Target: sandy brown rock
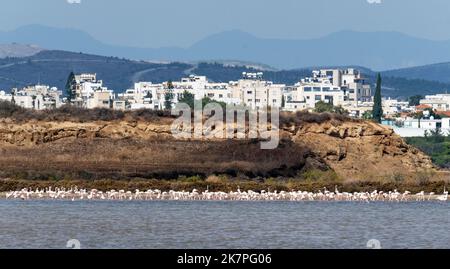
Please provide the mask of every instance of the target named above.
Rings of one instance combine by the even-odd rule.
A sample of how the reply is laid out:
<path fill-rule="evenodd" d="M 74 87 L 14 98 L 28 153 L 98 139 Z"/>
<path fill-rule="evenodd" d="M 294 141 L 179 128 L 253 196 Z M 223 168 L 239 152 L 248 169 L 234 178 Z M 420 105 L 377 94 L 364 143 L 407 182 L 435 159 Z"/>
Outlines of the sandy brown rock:
<path fill-rule="evenodd" d="M 312 123 L 282 129 L 281 137 L 286 140 L 291 140 L 300 148 L 299 155 L 311 152 L 299 159 L 302 160 L 302 165 L 308 164 L 313 168 L 317 167 L 321 169 L 326 165 L 330 167 L 343 177 L 349 179 L 366 179 L 374 175 L 378 176 L 391 175 L 395 173 L 413 172 L 417 170 L 434 169 L 430 158 L 418 150 L 408 145 L 389 128 L 370 122 L 354 122 L 328 121 L 320 124 Z M 170 121 L 162 123 L 136 122 L 119 121 L 78 123 L 70 122 L 31 122 L 19 124 L 3 119 L 0 123 L 0 147 L 36 147 L 43 145 L 56 143 L 60 145 L 64 140 L 75 141 L 86 139 L 90 141 L 95 139 L 114 140 L 132 139 L 146 141 L 164 141 L 168 148 L 174 139 L 171 134 Z M 274 157 L 279 159 L 283 152 L 278 150 Z M 155 158 L 165 158 L 164 154 L 159 156 L 155 154 Z M 271 159 L 269 151 L 266 158 Z M 214 148 L 213 144 L 209 144 L 208 147 Z M 180 154 L 174 151 L 173 156 Z M 288 154 L 296 154 L 291 150 Z M 289 156 L 283 156 L 287 161 Z M 230 155 L 230 162 L 234 155 Z M 214 155 L 209 158 L 215 160 Z M 275 164 L 273 170 L 279 165 Z M 202 159 L 199 163 L 206 162 Z M 113 155 L 107 158 L 115 158 Z M 294 162 L 289 166 L 295 166 Z M 303 157 L 308 161 L 303 161 Z"/>
<path fill-rule="evenodd" d="M 409 145 L 400 137 L 394 133 L 392 129 L 370 122 L 351 122 L 337 123 L 327 122 L 320 124 L 308 124 L 299 128 L 297 132 L 293 136 L 294 142 L 307 146 L 315 153 L 322 157 L 326 163 L 341 175 L 347 178 L 354 179 L 363 179 L 373 175 L 383 176 L 398 173 L 412 172 L 423 169 L 433 169 L 433 165 L 431 159 L 426 155 L 415 148 Z"/>

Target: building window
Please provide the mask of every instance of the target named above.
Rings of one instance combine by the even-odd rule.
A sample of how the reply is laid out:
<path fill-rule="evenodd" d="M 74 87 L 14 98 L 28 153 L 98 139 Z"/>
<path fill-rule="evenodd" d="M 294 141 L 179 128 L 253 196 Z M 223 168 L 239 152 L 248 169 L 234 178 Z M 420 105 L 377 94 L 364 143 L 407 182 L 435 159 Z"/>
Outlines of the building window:
<path fill-rule="evenodd" d="M 321 88 L 319 87 L 315 87 L 312 89 L 316 92 L 320 92 L 321 90 Z"/>
<path fill-rule="evenodd" d="M 223 98 L 223 94 L 219 94 L 219 98 Z"/>
<path fill-rule="evenodd" d="M 304 90 L 306 92 L 311 92 L 312 90 L 312 88 L 310 87 L 305 87 Z"/>
<path fill-rule="evenodd" d="M 331 88 L 327 87 L 323 87 L 322 90 L 323 92 L 327 92 L 331 91 Z"/>
<path fill-rule="evenodd" d="M 248 99 L 248 102 L 252 102 L 253 100 L 252 99 Z"/>
<path fill-rule="evenodd" d="M 247 94 L 252 94 L 252 91 L 247 91 Z"/>
<path fill-rule="evenodd" d="M 315 95 L 315 100 L 317 101 L 321 101 L 322 100 L 320 95 Z"/>
<path fill-rule="evenodd" d="M 260 99 L 256 99 L 255 102 L 260 103 Z"/>

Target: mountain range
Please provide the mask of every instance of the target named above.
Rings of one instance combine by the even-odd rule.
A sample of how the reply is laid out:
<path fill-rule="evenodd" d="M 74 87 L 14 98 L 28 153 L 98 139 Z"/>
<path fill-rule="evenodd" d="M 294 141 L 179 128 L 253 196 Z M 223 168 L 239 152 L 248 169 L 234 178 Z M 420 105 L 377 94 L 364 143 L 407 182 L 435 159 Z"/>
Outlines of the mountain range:
<path fill-rule="evenodd" d="M 141 48 L 111 45 L 101 42 L 85 32 L 79 30 L 51 27 L 39 25 L 28 25 L 9 32 L 0 32 L 0 44 L 14 43 L 31 44 L 47 49 L 80 52 L 105 56 L 115 56 L 138 60 L 165 61 L 178 61 L 189 62 L 193 61 L 230 60 L 244 61 L 254 63 L 263 63 L 278 69 L 288 69 L 303 68 L 315 66 L 338 66 L 349 65 L 364 66 L 374 70 L 388 70 L 432 64 L 443 62 L 450 62 L 450 41 L 435 41 L 410 36 L 396 32 L 367 32 L 345 31 L 334 33 L 317 39 L 291 40 L 260 38 L 248 33 L 237 30 L 223 32 L 211 35 L 187 48 L 172 47 L 156 48 Z"/>

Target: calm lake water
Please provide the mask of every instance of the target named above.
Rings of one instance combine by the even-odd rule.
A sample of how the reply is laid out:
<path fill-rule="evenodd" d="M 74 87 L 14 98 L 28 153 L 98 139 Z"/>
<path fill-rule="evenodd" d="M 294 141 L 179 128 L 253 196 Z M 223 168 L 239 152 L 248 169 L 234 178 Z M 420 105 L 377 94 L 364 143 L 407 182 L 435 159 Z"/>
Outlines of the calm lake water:
<path fill-rule="evenodd" d="M 369 239 L 380 240 L 382 248 L 450 248 L 450 203 L 427 202 L 423 203 L 368 203 L 304 202 L 143 202 L 103 202 L 23 201 L 9 201 L 1 200 L 0 205 L 0 248 L 65 248 L 69 239 L 79 239 L 82 248 L 296 248 L 365 248 Z"/>

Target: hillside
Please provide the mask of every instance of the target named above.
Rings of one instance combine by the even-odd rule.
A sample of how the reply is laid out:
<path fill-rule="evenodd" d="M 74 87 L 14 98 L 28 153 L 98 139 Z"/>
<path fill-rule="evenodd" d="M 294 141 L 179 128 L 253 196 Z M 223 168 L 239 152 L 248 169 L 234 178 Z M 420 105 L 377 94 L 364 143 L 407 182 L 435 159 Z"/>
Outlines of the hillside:
<path fill-rule="evenodd" d="M 25 45 L 14 43 L 10 44 L 0 44 L 0 58 L 15 57 L 25 57 L 34 55 L 41 51 L 43 51 L 43 49 L 36 46 L 29 45 Z"/>
<path fill-rule="evenodd" d="M 43 83 L 63 89 L 69 73 L 73 71 L 77 73 L 86 72 L 97 73 L 99 79 L 104 80 L 106 86 L 118 92 L 126 90 L 132 85 L 134 81 L 144 80 L 149 78 L 153 81 L 165 81 L 171 79 L 177 79 L 182 77 L 184 71 L 190 67 L 189 65 L 176 63 L 170 64 L 158 64 L 139 61 L 133 61 L 125 59 L 120 59 L 116 57 L 108 57 L 61 51 L 43 51 L 32 56 L 20 58 L 8 58 L 0 59 L 0 89 L 9 89 L 13 87 L 22 87 L 30 84 Z M 145 76 L 151 74 L 150 78 Z"/>
<path fill-rule="evenodd" d="M 443 63 L 421 66 L 401 69 L 391 70 L 383 72 L 384 75 L 395 77 L 401 77 L 409 79 L 417 79 L 431 81 L 435 81 L 445 83 L 450 83 L 450 62 L 446 62 L 448 63 Z M 450 90 L 447 86 L 446 90 Z"/>
<path fill-rule="evenodd" d="M 46 49 L 73 51 L 107 56 L 112 55 L 138 60 L 179 61 L 235 60 L 268 64 L 279 69 L 305 68 L 310 66 L 341 65 L 354 65 L 365 66 L 375 70 L 395 69 L 450 61 L 450 41 L 436 41 L 418 38 L 395 32 L 366 32 L 344 31 L 313 39 L 280 39 L 260 38 L 248 33 L 236 30 L 222 32 L 208 36 L 188 47 L 140 48 L 110 45 L 101 42 L 85 32 L 74 29 L 55 28 L 39 25 L 27 25 L 10 32 L 0 32 L 0 43 L 10 43 L 35 44 Z"/>

